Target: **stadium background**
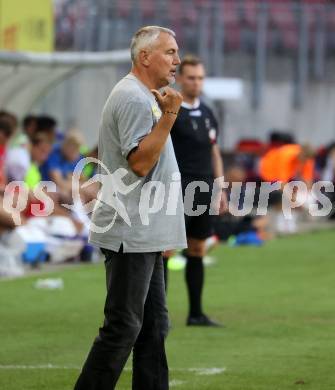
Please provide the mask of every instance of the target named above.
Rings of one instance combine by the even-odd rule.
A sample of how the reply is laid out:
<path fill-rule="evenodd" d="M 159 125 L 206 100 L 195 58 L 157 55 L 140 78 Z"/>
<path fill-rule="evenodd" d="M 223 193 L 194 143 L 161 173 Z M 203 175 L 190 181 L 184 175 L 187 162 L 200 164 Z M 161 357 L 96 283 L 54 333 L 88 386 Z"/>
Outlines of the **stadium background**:
<path fill-rule="evenodd" d="M 219 113 L 224 119 L 224 135 L 221 141 L 223 148 L 232 149 L 240 138 L 259 138 L 265 140 L 270 128 L 287 129 L 296 136 L 298 142 L 312 141 L 316 146 L 328 143 L 334 135 L 334 110 L 328 108 L 334 106 L 334 56 L 335 6 L 332 1 L 209 1 L 179 1 L 171 2 L 149 1 L 87 1 L 64 1 L 58 0 L 54 2 L 55 12 L 55 49 L 62 51 L 86 51 L 93 52 L 123 49 L 127 48 L 133 32 L 142 24 L 166 24 L 176 31 L 182 54 L 193 53 L 204 59 L 209 76 L 241 79 L 243 83 L 243 95 L 238 99 L 217 103 Z M 112 75 L 105 71 L 94 75 L 88 71 L 84 74 L 74 76 L 50 91 L 47 97 L 33 107 L 35 111 L 51 111 L 60 121 L 61 127 L 66 128 L 76 125 L 91 137 L 95 133 L 101 106 L 115 80 L 126 71 L 129 65 L 125 64 Z M 90 99 L 94 94 L 97 104 L 92 107 Z M 80 111 L 85 105 L 85 112 Z"/>
<path fill-rule="evenodd" d="M 223 147 L 232 148 L 240 136 L 265 138 L 269 127 L 290 129 L 297 137 L 299 142 L 310 140 L 318 144 L 328 142 L 334 135 L 334 111 L 327 108 L 334 105 L 334 51 L 335 11 L 333 1 L 215 1 L 147 1 L 139 2 L 123 1 L 67 2 L 58 4 L 56 18 L 57 48 L 69 50 L 109 50 L 126 48 L 132 34 L 142 24 L 156 24 L 167 25 L 176 31 L 182 53 L 196 53 L 205 61 L 209 75 L 239 78 L 243 79 L 245 92 L 240 100 L 226 103 L 225 138 Z"/>

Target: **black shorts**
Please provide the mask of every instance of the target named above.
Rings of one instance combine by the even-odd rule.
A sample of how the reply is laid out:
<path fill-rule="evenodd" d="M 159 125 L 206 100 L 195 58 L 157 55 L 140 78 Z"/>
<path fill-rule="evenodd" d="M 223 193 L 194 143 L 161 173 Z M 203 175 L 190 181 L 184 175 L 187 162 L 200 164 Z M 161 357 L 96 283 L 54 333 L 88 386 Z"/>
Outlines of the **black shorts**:
<path fill-rule="evenodd" d="M 213 184 L 213 177 L 203 177 L 187 175 L 187 176 L 182 174 L 181 180 L 185 211 L 185 218 L 186 234 L 188 238 L 193 238 L 202 240 L 208 238 L 214 234 L 214 220 L 215 216 L 209 213 L 211 201 Z M 209 192 L 201 192 L 199 187 L 196 188 L 194 192 L 194 199 L 193 204 L 189 205 L 185 201 L 185 190 L 188 184 L 194 181 L 202 181 L 208 184 L 209 188 Z M 206 210 L 202 214 L 194 216 L 188 215 L 187 209 L 195 210 L 200 206 L 206 206 Z"/>

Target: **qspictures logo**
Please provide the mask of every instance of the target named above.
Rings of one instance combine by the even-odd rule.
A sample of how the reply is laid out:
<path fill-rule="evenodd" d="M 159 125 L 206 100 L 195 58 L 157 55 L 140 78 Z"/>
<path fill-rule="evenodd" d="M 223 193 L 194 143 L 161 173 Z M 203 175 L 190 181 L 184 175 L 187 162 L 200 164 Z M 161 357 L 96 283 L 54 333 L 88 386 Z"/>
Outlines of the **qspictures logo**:
<path fill-rule="evenodd" d="M 203 181 L 192 181 L 187 184 L 183 200 L 181 194 L 181 177 L 179 172 L 175 172 L 164 182 L 138 177 L 125 168 L 120 168 L 111 173 L 103 161 L 90 157 L 81 160 L 77 165 L 72 176 L 72 204 L 62 204 L 62 206 L 74 212 L 74 205 L 80 202 L 82 212 L 89 216 L 104 205 L 108 206 L 109 213 L 106 226 L 97 226 L 92 217 L 90 230 L 97 233 L 105 233 L 114 227 L 116 219 L 132 227 L 132 222 L 127 205 L 127 199 L 136 196 L 139 200 L 137 213 L 143 226 L 149 226 L 151 219 L 159 214 L 174 215 L 184 209 L 185 214 L 191 216 L 198 216 L 208 211 L 210 215 L 218 215 L 220 211 L 219 203 L 229 187 L 228 212 L 234 216 L 244 216 L 252 212 L 256 215 L 264 215 L 268 213 L 270 195 L 275 192 L 280 194 L 280 205 L 284 218 L 291 219 L 293 209 L 303 207 L 314 217 L 328 216 L 333 211 L 333 206 L 327 194 L 334 191 L 334 184 L 329 181 L 316 181 L 310 189 L 303 181 L 294 181 L 287 183 L 275 182 L 247 183 L 237 182 L 229 183 L 224 181 L 224 177 L 216 178 L 212 186 Z M 27 206 L 31 193 L 39 203 L 31 205 L 31 214 L 37 216 L 50 216 L 54 210 L 54 201 L 47 193 L 58 192 L 55 183 L 48 181 L 42 181 L 33 190 L 29 190 L 24 182 L 14 181 L 6 186 L 3 198 L 3 209 L 12 215 L 16 225 L 21 225 L 21 214 Z M 96 198 L 82 205 L 80 193 L 82 189 L 98 182 L 100 189 Z M 86 182 L 80 180 L 85 164 L 94 163 L 99 168 L 97 173 Z M 209 204 L 195 204 L 195 198 L 198 193 L 208 193 Z M 178 207 L 178 203 L 183 201 L 183 208 Z"/>

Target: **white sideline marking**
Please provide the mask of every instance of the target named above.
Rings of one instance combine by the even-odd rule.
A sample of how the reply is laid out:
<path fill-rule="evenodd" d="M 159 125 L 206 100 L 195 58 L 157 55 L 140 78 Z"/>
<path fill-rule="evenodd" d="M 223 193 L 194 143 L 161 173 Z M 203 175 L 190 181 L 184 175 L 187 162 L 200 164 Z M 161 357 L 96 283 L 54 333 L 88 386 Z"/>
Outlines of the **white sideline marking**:
<path fill-rule="evenodd" d="M 185 381 L 177 380 L 173 380 L 169 382 L 170 387 L 176 387 L 184 384 L 188 382 Z"/>
<path fill-rule="evenodd" d="M 0 369 L 3 370 L 30 370 L 49 369 L 57 369 L 72 370 L 70 369 L 76 370 L 81 368 L 78 366 L 73 366 L 69 365 L 65 366 L 59 365 L 55 365 L 48 363 L 50 364 L 32 365 L 0 365 Z"/>
<path fill-rule="evenodd" d="M 218 368 L 215 367 L 211 368 L 199 368 L 195 369 L 191 368 L 187 370 L 194 372 L 198 375 L 217 375 L 222 373 L 225 372 L 226 368 Z"/>
<path fill-rule="evenodd" d="M 80 370 L 81 368 L 80 366 L 70 365 L 56 365 L 49 363 L 48 364 L 34 365 L 0 365 L 0 370 L 30 370 L 51 369 L 75 370 Z M 217 375 L 222 373 L 226 371 L 226 368 L 211 367 L 213 368 L 170 368 L 170 371 L 188 372 L 192 372 L 198 375 Z M 180 385 L 182 381 L 174 380 L 174 386 Z M 126 371 L 131 371 L 131 368 L 125 368 Z"/>

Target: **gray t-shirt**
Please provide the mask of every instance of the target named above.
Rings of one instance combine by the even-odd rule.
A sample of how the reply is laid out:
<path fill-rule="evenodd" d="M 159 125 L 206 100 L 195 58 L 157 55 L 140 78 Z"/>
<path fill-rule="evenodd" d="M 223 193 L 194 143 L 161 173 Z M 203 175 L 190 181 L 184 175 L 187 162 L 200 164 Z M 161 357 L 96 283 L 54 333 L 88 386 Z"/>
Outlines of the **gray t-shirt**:
<path fill-rule="evenodd" d="M 150 132 L 161 116 L 161 112 L 153 95 L 146 86 L 142 83 L 132 74 L 127 74 L 113 89 L 107 101 L 103 110 L 99 136 L 99 162 L 98 172 L 101 176 L 103 184 L 92 215 L 89 242 L 100 247 L 118 251 L 122 243 L 124 252 L 152 252 L 183 248 L 187 247 L 185 230 L 184 213 L 180 183 L 180 175 L 171 139 L 169 135 L 158 161 L 146 177 L 138 177 L 129 167 L 127 157 L 130 151 Z"/>

